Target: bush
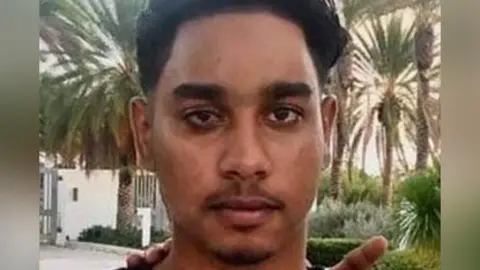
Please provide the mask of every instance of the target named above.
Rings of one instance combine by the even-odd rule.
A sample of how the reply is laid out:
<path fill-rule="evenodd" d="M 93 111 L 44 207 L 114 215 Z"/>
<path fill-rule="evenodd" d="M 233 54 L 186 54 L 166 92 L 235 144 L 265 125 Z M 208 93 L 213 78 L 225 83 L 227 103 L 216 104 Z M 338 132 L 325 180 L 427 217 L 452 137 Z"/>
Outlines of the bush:
<path fill-rule="evenodd" d="M 142 248 L 141 243 L 141 230 L 133 228 L 126 230 L 120 230 L 114 229 L 110 227 L 98 226 L 98 225 L 86 229 L 81 232 L 78 238 L 79 242 L 80 241 L 105 244 L 119 246 L 134 248 Z M 157 243 L 162 242 L 169 237 L 167 234 L 161 231 L 157 231 L 152 228 L 151 233 L 151 243 Z"/>
<path fill-rule="evenodd" d="M 355 168 L 352 172 L 352 179 L 348 179 L 347 171 L 343 172 L 340 177 L 342 193 L 341 200 L 346 204 L 353 204 L 364 201 L 370 202 L 376 205 L 380 205 L 382 191 L 381 180 L 379 177 L 375 177 L 367 174 Z M 322 199 L 328 197 L 329 190 L 331 182 L 331 178 L 330 171 L 328 170 L 322 173 L 321 186 L 317 193 L 319 198 Z"/>
<path fill-rule="evenodd" d="M 413 250 L 407 250 L 403 251 L 393 251 L 388 253 L 382 258 L 380 262 L 373 267 L 372 270 L 433 270 L 440 269 L 439 258 L 426 257 Z"/>
<path fill-rule="evenodd" d="M 339 201 L 335 201 L 330 199 L 325 199 L 320 205 L 317 210 L 311 217 L 309 221 L 309 236 L 319 238 L 343 238 L 366 239 L 376 235 L 382 235 L 388 239 L 392 239 L 392 222 L 388 211 L 369 202 L 360 202 L 353 204 L 347 205 Z"/>
<path fill-rule="evenodd" d="M 352 238 L 366 239 L 378 235 L 382 235 L 388 239 L 390 239 L 393 237 L 391 221 L 390 217 L 387 211 L 381 209 L 377 209 L 370 212 L 358 212 L 355 218 L 347 220 L 345 222 L 342 230 L 345 237 Z"/>
<path fill-rule="evenodd" d="M 361 245 L 363 242 L 362 240 L 350 239 L 326 239 L 312 238 L 308 240 L 307 249 L 307 257 L 310 262 L 315 265 L 328 266 L 332 266 L 341 261 L 346 254 L 353 249 Z"/>
<path fill-rule="evenodd" d="M 440 251 L 441 233 L 441 219 L 440 172 L 434 169 L 429 169 L 424 172 L 411 175 L 400 185 L 394 209 L 394 220 L 396 235 L 395 240 L 399 243 L 403 244 L 410 248 L 436 251 Z"/>
<path fill-rule="evenodd" d="M 307 257 L 312 264 L 321 266 L 330 267 L 340 262 L 349 251 L 362 245 L 364 241 L 356 239 L 317 239 L 313 238 L 308 240 L 307 251 Z M 371 270 L 428 270 L 439 269 L 438 259 L 436 260 L 422 256 L 412 250 L 408 250 L 404 251 L 389 251 L 384 256 Z"/>
<path fill-rule="evenodd" d="M 376 205 L 380 205 L 382 193 L 381 181 L 378 179 L 360 172 L 355 174 L 351 182 L 346 179 L 344 179 L 342 183 L 343 193 L 342 200 L 347 204 L 354 204 L 358 202 L 367 201 L 372 203 Z"/>
<path fill-rule="evenodd" d="M 348 208 L 345 204 L 328 199 L 325 199 L 319 206 L 316 211 L 310 218 L 309 223 L 309 236 L 317 238 L 334 238 L 345 237 L 342 231 L 345 220 L 352 218 L 351 213 Z"/>

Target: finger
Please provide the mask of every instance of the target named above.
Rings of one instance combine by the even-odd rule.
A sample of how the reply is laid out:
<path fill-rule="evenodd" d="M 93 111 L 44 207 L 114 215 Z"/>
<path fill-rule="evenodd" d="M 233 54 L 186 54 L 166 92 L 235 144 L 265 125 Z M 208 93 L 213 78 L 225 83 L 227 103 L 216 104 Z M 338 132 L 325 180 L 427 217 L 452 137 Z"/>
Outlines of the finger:
<path fill-rule="evenodd" d="M 129 255 L 128 255 L 126 260 L 127 266 L 128 267 L 136 267 L 146 263 L 145 258 L 140 254 L 131 254 Z"/>
<path fill-rule="evenodd" d="M 368 269 L 384 254 L 387 249 L 388 243 L 384 237 L 379 236 L 372 238 L 365 244 L 349 252 L 340 263 L 331 268 L 331 270 L 364 270 Z"/>
<path fill-rule="evenodd" d="M 305 265 L 307 268 L 311 268 L 312 266 L 312 265 L 308 259 L 305 259 Z"/>
<path fill-rule="evenodd" d="M 163 243 L 157 244 L 152 247 L 148 249 L 147 249 L 145 257 L 148 264 L 156 264 L 161 262 L 168 254 L 170 249 L 170 244 L 171 246 L 170 240 L 168 240 Z"/>
<path fill-rule="evenodd" d="M 150 264 L 155 264 L 162 260 L 165 252 L 163 246 L 164 245 L 158 244 L 149 248 L 145 251 L 145 258 L 147 263 Z"/>

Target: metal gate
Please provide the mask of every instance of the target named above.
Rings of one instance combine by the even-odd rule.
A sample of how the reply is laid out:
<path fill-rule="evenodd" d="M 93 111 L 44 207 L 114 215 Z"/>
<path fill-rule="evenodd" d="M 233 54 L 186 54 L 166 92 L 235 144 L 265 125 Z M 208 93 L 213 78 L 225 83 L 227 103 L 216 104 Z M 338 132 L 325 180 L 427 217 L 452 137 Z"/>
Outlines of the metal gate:
<path fill-rule="evenodd" d="M 55 244 L 56 240 L 57 226 L 58 222 L 57 207 L 57 196 L 58 174 L 56 170 L 51 168 L 40 168 L 40 244 Z"/>
<path fill-rule="evenodd" d="M 134 180 L 135 190 L 135 208 L 143 207 L 152 208 L 152 226 L 157 230 L 168 230 L 169 223 L 165 208 L 163 204 L 159 190 L 158 179 L 154 174 L 146 172 L 138 172 Z"/>

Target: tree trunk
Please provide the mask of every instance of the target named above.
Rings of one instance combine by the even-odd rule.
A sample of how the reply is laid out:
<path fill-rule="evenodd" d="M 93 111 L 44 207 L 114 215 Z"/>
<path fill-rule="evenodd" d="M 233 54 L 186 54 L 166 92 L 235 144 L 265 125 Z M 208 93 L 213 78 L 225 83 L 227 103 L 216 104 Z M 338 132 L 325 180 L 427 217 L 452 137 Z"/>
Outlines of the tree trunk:
<path fill-rule="evenodd" d="M 352 175 L 353 168 L 354 156 L 357 151 L 362 133 L 363 132 L 358 132 L 354 137 L 352 142 L 350 151 L 347 163 L 348 182 L 349 180 L 350 184 L 353 180 L 353 173 Z"/>
<path fill-rule="evenodd" d="M 133 178 L 131 172 L 127 168 L 128 163 L 128 159 L 125 157 L 121 159 L 121 163 L 122 167 L 119 173 L 119 182 L 117 198 L 117 229 L 121 230 L 125 230 L 133 227 L 135 216 L 134 191 L 134 185 Z"/>
<path fill-rule="evenodd" d="M 429 150 L 429 128 L 427 120 L 426 109 L 425 103 L 428 98 L 429 94 L 429 80 L 420 72 L 418 76 L 419 78 L 418 86 L 417 105 L 416 112 L 417 116 L 416 127 L 416 144 L 417 148 L 416 155 L 416 160 L 415 169 L 418 171 L 426 170 L 427 166 Z"/>
<path fill-rule="evenodd" d="M 385 158 L 383 176 L 383 184 L 382 205 L 388 208 L 391 204 L 392 198 L 392 183 L 391 179 L 392 175 L 393 157 L 393 128 L 385 128 L 385 138 L 386 136 L 385 145 Z"/>
<path fill-rule="evenodd" d="M 334 199 L 338 199 L 341 195 L 341 173 L 342 169 L 344 152 L 346 144 L 345 128 L 344 109 L 344 105 L 345 103 L 342 97 L 341 99 L 339 94 L 338 103 L 339 107 L 336 124 L 337 140 L 336 150 L 333 156 L 331 171 L 331 183 L 329 191 L 329 196 Z"/>
<path fill-rule="evenodd" d="M 416 115 L 417 113 L 416 130 L 416 143 L 417 147 L 416 156 L 416 161 L 415 170 L 420 171 L 425 170 L 427 167 L 429 150 L 429 137 L 430 139 L 428 121 L 426 113 L 427 108 L 426 104 L 429 96 L 430 88 L 429 80 L 426 75 L 426 71 L 430 70 L 433 60 L 433 50 L 434 36 L 433 27 L 430 23 L 420 20 L 419 21 L 415 35 L 415 59 L 418 72 L 418 89 Z"/>
<path fill-rule="evenodd" d="M 337 200 L 341 195 L 341 175 L 345 149 L 348 142 L 346 119 L 346 109 L 349 88 L 351 88 L 352 80 L 352 62 L 353 44 L 350 35 L 348 37 L 348 41 L 342 55 L 339 59 L 337 65 L 336 72 L 334 72 L 335 79 L 334 82 L 337 91 L 338 110 L 336 120 L 336 143 L 335 152 L 332 160 L 331 183 L 329 192 L 329 196 Z"/>

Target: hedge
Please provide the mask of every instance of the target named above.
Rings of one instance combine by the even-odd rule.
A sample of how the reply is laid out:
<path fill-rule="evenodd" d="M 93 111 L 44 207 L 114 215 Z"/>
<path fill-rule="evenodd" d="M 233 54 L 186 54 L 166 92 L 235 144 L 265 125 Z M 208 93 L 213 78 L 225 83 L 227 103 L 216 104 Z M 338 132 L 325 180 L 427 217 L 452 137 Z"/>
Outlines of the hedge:
<path fill-rule="evenodd" d="M 422 264 L 426 263 L 420 260 L 417 254 L 412 251 L 407 250 L 405 251 L 395 251 L 387 253 L 377 265 L 372 270 L 422 270 L 433 269 L 431 268 L 427 268 Z"/>
<path fill-rule="evenodd" d="M 309 239 L 307 247 L 307 257 L 312 264 L 330 267 L 340 262 L 349 251 L 362 245 L 364 241 L 356 239 Z M 427 258 L 411 250 L 399 251 L 395 251 L 389 250 L 382 258 L 371 270 L 428 270 L 439 269 L 439 262 L 438 258 Z"/>
<path fill-rule="evenodd" d="M 119 246 L 134 248 L 142 248 L 141 243 L 141 230 L 133 228 L 126 230 L 120 230 L 114 229 L 110 227 L 100 226 L 93 226 L 82 231 L 77 239 L 80 241 L 105 244 Z M 168 236 L 165 232 L 157 231 L 152 228 L 151 233 L 151 242 L 154 243 L 162 242 L 166 240 Z"/>
<path fill-rule="evenodd" d="M 331 266 L 337 263 L 342 260 L 344 255 L 348 253 L 351 250 L 361 245 L 363 242 L 362 240 L 352 239 L 324 239 L 312 238 L 308 241 L 307 250 L 307 258 L 312 264 L 326 266 Z"/>

